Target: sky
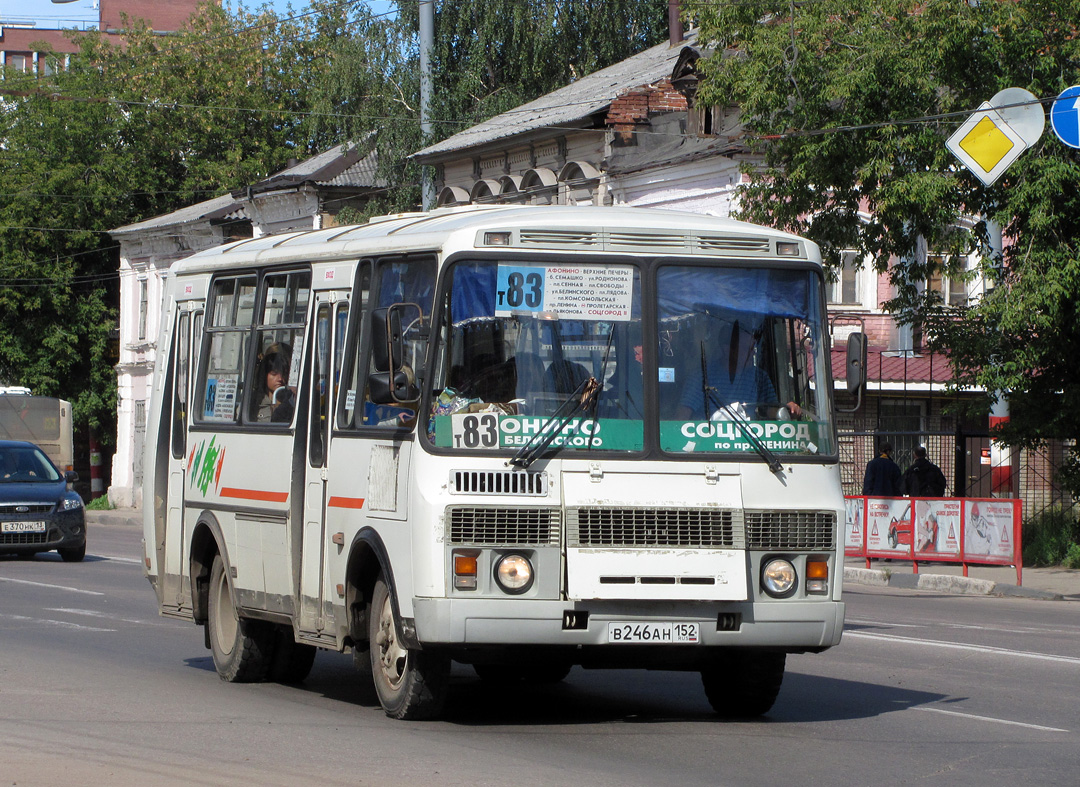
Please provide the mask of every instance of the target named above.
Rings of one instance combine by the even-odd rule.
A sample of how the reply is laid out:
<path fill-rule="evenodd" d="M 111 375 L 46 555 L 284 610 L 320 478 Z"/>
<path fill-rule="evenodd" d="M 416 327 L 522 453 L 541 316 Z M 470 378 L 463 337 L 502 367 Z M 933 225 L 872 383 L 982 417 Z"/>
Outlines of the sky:
<path fill-rule="evenodd" d="M 98 13 L 94 0 L 76 0 L 62 4 L 54 3 L 49 0 L 0 0 L 0 22 L 19 23 L 36 22 L 36 27 L 43 29 L 53 29 L 74 27 L 81 28 L 96 25 Z M 285 15 L 290 0 L 269 0 L 269 4 L 279 16 Z M 293 13 L 306 11 L 310 4 L 309 0 L 292 0 Z M 242 4 L 251 11 L 264 5 L 263 0 L 248 0 Z M 379 10 L 390 4 L 384 1 L 368 0 L 368 4 Z M 225 7 L 234 8 L 239 4 L 239 0 L 224 0 Z"/>

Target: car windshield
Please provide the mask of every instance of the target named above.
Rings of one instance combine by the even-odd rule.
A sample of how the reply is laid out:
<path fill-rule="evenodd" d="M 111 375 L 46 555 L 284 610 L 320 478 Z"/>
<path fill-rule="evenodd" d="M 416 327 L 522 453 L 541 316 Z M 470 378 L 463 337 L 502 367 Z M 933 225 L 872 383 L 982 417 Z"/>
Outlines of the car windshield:
<path fill-rule="evenodd" d="M 643 446 L 640 280 L 639 270 L 629 264 L 530 264 L 487 261 L 455 264 L 439 331 L 428 434 L 437 447 L 472 449 L 522 449 L 556 433 L 545 450 L 572 449 L 639 452 Z"/>
<path fill-rule="evenodd" d="M 24 446 L 0 447 L 0 483 L 55 482 L 61 479 L 60 473 L 40 449 Z"/>

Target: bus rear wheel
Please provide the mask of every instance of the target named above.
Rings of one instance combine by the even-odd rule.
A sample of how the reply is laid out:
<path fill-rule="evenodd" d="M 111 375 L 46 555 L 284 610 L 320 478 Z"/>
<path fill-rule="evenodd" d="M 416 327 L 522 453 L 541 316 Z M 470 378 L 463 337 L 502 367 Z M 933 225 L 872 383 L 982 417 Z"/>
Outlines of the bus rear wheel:
<path fill-rule="evenodd" d="M 407 720 L 431 719 L 442 711 L 449 680 L 450 658 L 437 653 L 408 648 L 402 640 L 395 618 L 389 588 L 381 577 L 373 589 L 368 625 L 372 677 L 377 697 L 386 714 L 392 718 Z"/>
<path fill-rule="evenodd" d="M 227 573 L 221 556 L 216 554 L 211 570 L 208 605 L 208 631 L 214 665 L 221 679 L 230 682 L 254 682 L 264 679 L 270 666 L 275 642 L 273 625 L 264 622 L 240 618 L 234 605 Z"/>
<path fill-rule="evenodd" d="M 717 658 L 715 662 L 701 672 L 702 680 L 706 695 L 714 710 L 720 715 L 727 718 L 748 718 L 762 715 L 771 709 L 777 697 L 782 683 L 786 660 L 786 653 L 750 650 L 726 653 Z"/>

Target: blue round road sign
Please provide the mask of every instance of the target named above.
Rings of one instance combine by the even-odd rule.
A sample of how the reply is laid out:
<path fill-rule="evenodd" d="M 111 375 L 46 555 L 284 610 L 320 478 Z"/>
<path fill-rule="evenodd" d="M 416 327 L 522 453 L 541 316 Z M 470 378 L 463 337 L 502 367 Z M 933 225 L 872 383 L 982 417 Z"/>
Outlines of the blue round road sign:
<path fill-rule="evenodd" d="M 1074 86 L 1066 89 L 1056 98 L 1051 107 L 1050 117 L 1052 129 L 1059 139 L 1067 146 L 1080 149 L 1080 86 Z"/>

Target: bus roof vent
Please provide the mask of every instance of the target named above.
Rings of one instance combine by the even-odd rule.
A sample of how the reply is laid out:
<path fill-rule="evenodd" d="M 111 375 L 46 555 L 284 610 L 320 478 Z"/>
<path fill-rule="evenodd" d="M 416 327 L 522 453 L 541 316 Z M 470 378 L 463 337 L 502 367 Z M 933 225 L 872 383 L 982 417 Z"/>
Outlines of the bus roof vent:
<path fill-rule="evenodd" d="M 488 495 L 503 495 L 545 497 L 548 493 L 548 477 L 546 472 L 533 473 L 506 470 L 502 471 L 481 471 L 453 470 L 450 475 L 449 492 L 453 494 Z"/>
<path fill-rule="evenodd" d="M 601 232 L 585 230 L 529 229 L 521 229 L 519 235 L 519 245 L 524 246 L 529 246 L 550 248 L 555 247 L 600 248 L 604 244 Z"/>
<path fill-rule="evenodd" d="M 687 251 L 690 247 L 689 237 L 685 233 L 679 232 L 654 232 L 608 231 L 608 247 L 612 249 L 635 249 L 659 251 Z"/>
<path fill-rule="evenodd" d="M 769 254 L 771 250 L 768 238 L 757 237 L 700 234 L 697 238 L 698 247 L 702 253 L 743 254 Z"/>

